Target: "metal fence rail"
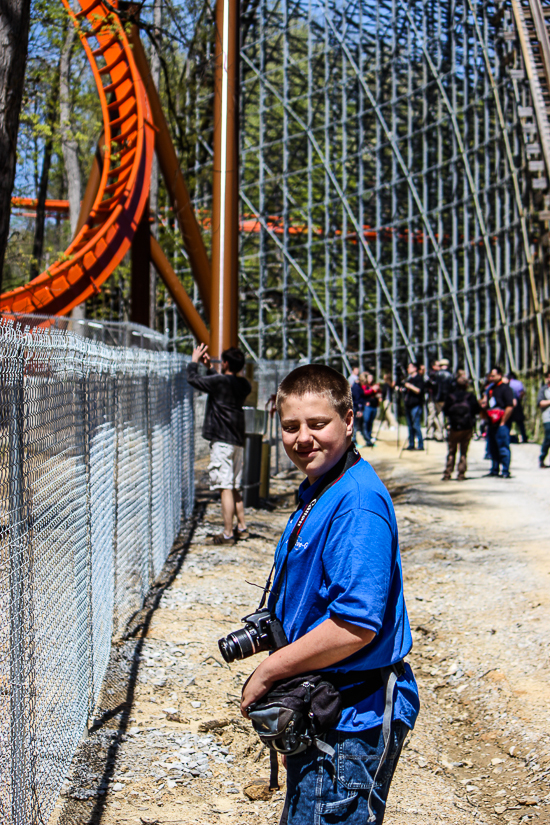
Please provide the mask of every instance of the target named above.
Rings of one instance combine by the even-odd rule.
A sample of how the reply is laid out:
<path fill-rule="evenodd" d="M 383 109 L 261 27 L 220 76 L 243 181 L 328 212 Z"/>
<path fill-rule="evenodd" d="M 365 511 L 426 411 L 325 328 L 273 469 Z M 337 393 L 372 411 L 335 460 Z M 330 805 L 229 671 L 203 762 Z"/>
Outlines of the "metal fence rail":
<path fill-rule="evenodd" d="M 97 701 L 108 662 L 112 636 L 126 625 L 161 569 L 179 529 L 181 514 L 189 517 L 193 502 L 194 427 L 192 390 L 186 382 L 184 357 L 169 353 L 110 347 L 58 329 L 27 332 L 4 322 L 0 332 L 0 822 L 13 825 L 47 822 L 75 749 Z"/>

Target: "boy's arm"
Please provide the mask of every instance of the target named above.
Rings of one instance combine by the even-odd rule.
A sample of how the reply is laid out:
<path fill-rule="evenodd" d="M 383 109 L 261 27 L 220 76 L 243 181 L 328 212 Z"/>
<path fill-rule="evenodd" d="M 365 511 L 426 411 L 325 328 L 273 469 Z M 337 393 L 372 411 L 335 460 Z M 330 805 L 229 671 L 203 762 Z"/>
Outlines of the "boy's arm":
<path fill-rule="evenodd" d="M 376 635 L 373 630 L 358 626 L 335 617 L 328 619 L 291 644 L 278 650 L 262 662 L 254 672 L 244 687 L 241 702 L 241 713 L 247 717 L 246 709 L 265 694 L 276 681 L 328 667 L 349 657 L 370 643 Z"/>
<path fill-rule="evenodd" d="M 189 384 L 198 390 L 207 393 L 212 392 L 216 383 L 220 376 L 214 369 L 210 368 L 206 376 L 199 376 L 198 373 L 199 363 L 190 362 L 187 366 L 187 379 Z"/>

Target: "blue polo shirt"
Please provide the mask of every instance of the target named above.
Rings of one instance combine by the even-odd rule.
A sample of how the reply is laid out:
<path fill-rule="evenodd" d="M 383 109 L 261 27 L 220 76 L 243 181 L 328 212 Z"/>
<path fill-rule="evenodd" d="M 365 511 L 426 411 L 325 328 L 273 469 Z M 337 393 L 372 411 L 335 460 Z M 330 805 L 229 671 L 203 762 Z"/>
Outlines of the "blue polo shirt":
<path fill-rule="evenodd" d="M 268 605 L 282 621 L 289 642 L 295 641 L 331 616 L 374 631 L 376 635 L 371 643 L 350 657 L 325 670 L 343 673 L 380 668 L 394 663 L 405 657 L 412 647 L 412 638 L 403 593 L 403 584 L 396 518 L 389 493 L 367 461 L 360 460 L 323 494 L 306 519 L 284 565 L 289 537 L 304 508 L 314 497 L 322 479 L 310 485 L 306 479 L 299 488 L 300 505 L 289 521 L 276 549 L 274 582 Z M 353 733 L 383 724 L 384 687 L 350 708 L 344 709 L 337 729 Z M 419 709 L 418 691 L 411 669 L 407 664 L 405 677 L 398 679 L 393 716 L 413 728 Z"/>

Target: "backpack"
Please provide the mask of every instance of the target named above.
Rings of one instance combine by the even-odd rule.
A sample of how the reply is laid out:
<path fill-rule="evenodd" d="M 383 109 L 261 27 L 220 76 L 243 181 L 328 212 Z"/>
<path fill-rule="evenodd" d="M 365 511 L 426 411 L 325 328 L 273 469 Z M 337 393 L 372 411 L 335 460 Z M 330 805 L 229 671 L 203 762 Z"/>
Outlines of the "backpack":
<path fill-rule="evenodd" d="M 465 394 L 461 397 L 451 393 L 448 398 L 447 411 L 447 416 L 450 421 L 452 429 L 457 430 L 465 430 L 470 429 L 474 426 L 475 418 L 472 414 L 471 408 L 468 399 L 468 394 Z"/>

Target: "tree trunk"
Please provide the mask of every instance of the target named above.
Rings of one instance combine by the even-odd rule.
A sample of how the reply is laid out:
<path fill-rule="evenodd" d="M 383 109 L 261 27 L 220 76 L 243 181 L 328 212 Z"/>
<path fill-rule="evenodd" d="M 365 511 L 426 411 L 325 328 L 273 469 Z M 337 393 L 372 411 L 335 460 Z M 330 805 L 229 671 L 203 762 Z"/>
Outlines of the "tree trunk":
<path fill-rule="evenodd" d="M 27 53 L 30 10 L 30 0 L 3 0 L 0 4 L 0 290 L 1 290 L 3 266 L 8 237 L 11 200 L 16 164 L 16 149 Z"/>
<path fill-rule="evenodd" d="M 67 33 L 62 49 L 60 59 L 60 127 L 61 143 L 67 182 L 68 191 L 70 223 L 72 238 L 75 234 L 79 217 L 81 197 L 81 175 L 78 157 L 78 144 L 72 133 L 70 89 L 70 64 L 72 51 L 76 35 L 76 30 L 70 22 Z"/>
<path fill-rule="evenodd" d="M 45 223 L 45 205 L 46 201 L 54 139 L 54 133 L 59 92 L 59 76 L 57 76 L 51 88 L 47 106 L 46 121 L 49 131 L 45 141 L 44 152 L 38 195 L 36 212 L 35 231 L 30 272 L 31 279 L 39 274 L 43 254 Z"/>
<path fill-rule="evenodd" d="M 159 171 L 158 159 L 155 152 L 151 174 L 149 202 L 150 214 L 153 219 L 151 230 L 154 237 L 158 237 L 158 205 Z M 150 307 L 149 312 L 149 324 L 154 330 L 156 327 L 156 306 L 157 274 L 154 265 L 150 263 L 149 296 Z M 156 88 L 160 93 L 160 60 L 158 50 L 152 44 L 151 53 L 151 77 Z M 153 14 L 154 31 L 155 41 L 160 49 L 160 43 L 162 20 L 162 0 L 155 0 Z"/>

